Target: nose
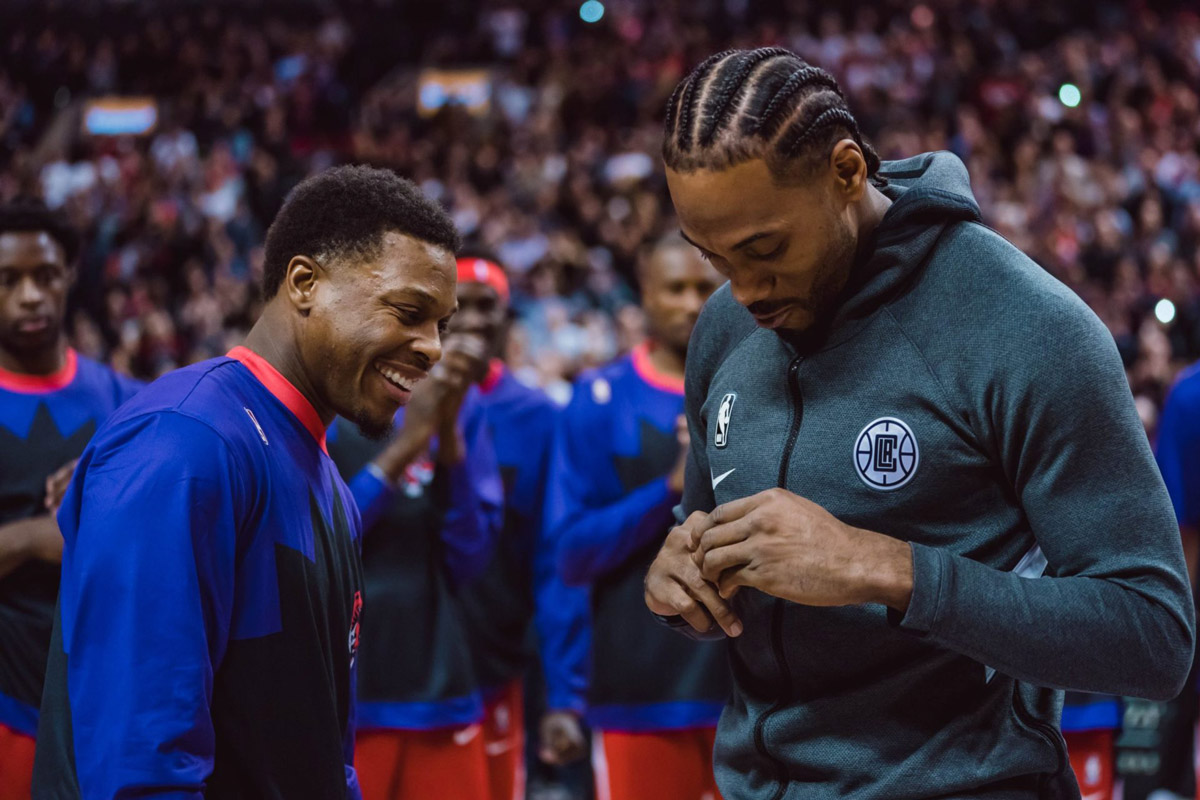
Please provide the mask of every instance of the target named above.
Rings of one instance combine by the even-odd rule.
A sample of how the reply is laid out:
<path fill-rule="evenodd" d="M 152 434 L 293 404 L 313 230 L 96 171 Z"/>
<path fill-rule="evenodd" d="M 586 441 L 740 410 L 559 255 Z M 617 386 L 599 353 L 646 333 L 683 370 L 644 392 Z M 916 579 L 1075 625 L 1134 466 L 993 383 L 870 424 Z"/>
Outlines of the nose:
<path fill-rule="evenodd" d="M 730 276 L 731 292 L 737 302 L 747 308 L 754 303 L 769 298 L 774 284 L 770 276 L 755 276 L 742 271 L 736 271 Z"/>
<path fill-rule="evenodd" d="M 414 341 L 412 347 L 413 351 L 425 358 L 427 362 L 426 370 L 441 360 L 443 352 L 440 332 L 436 323 L 423 328 L 418 336 Z"/>
<path fill-rule="evenodd" d="M 686 293 L 684 299 L 684 308 L 687 313 L 692 316 L 698 316 L 707 298 L 706 294 L 696 287 L 690 287 Z"/>
<path fill-rule="evenodd" d="M 31 276 L 27 276 L 20 281 L 17 291 L 17 298 L 19 305 L 25 308 L 35 309 L 43 303 L 45 299 L 45 293 L 38 285 L 36 280 Z"/>

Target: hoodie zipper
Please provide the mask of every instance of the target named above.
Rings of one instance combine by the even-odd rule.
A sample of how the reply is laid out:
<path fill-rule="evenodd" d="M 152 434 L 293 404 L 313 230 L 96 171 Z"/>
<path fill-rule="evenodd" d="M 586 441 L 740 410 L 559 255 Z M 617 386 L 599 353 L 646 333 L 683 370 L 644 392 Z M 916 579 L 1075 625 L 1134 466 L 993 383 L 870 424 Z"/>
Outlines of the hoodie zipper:
<path fill-rule="evenodd" d="M 1046 740 L 1054 750 L 1057 760 L 1057 769 L 1049 775 L 1043 775 L 1042 782 L 1052 780 L 1063 774 L 1069 761 L 1062 735 L 1056 727 L 1036 718 L 1024 707 L 1023 700 L 1018 689 L 1020 683 L 1014 682 L 1013 710 L 1019 721 Z"/>
<path fill-rule="evenodd" d="M 792 678 L 785 656 L 783 644 L 783 623 L 784 603 L 783 599 L 776 599 L 772 606 L 771 644 L 777 670 L 781 677 L 782 689 L 778 700 L 757 719 L 754 729 L 754 739 L 756 748 L 762 757 L 772 764 L 778 785 L 771 800 L 781 800 L 786 791 L 788 780 L 788 773 L 786 765 L 768 752 L 765 741 L 765 727 L 768 719 L 788 705 L 788 699 L 792 693 Z M 799 367 L 804 357 L 798 356 L 791 361 L 788 370 L 788 386 L 792 393 L 793 407 L 792 421 L 781 459 L 777 484 L 781 488 L 787 488 L 787 475 L 791 457 L 803 419 L 804 406 L 798 378 Z"/>

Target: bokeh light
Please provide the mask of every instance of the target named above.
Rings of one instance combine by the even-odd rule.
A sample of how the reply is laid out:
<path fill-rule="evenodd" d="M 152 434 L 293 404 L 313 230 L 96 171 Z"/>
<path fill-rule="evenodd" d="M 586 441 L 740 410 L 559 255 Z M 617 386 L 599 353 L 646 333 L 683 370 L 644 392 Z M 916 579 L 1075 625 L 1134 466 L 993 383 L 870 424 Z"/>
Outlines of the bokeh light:
<path fill-rule="evenodd" d="M 1176 313 L 1176 309 L 1174 303 L 1168 299 L 1163 298 L 1155 305 L 1155 315 L 1159 322 L 1165 325 L 1169 324 L 1175 319 Z"/>
<path fill-rule="evenodd" d="M 1073 84 L 1067 83 L 1061 86 L 1059 90 L 1059 98 L 1061 103 L 1070 108 L 1075 108 L 1081 103 L 1082 96 L 1080 89 Z"/>
<path fill-rule="evenodd" d="M 599 21 L 603 16 L 605 12 L 604 4 L 597 0 L 586 0 L 580 7 L 579 13 L 582 20 L 587 23 L 594 23 Z"/>

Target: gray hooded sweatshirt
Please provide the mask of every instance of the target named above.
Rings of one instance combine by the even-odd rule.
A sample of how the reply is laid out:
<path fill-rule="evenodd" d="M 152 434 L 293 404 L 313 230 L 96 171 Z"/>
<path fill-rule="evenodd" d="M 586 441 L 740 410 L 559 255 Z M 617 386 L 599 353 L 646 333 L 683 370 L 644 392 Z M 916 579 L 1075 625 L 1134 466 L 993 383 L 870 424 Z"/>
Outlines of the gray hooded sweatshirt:
<path fill-rule="evenodd" d="M 746 629 L 730 646 L 735 692 L 720 721 L 714 758 L 718 785 L 728 800 L 899 800 L 911 798 L 1079 798 L 1058 726 L 1063 688 L 1165 699 L 1181 690 L 1192 658 L 1195 620 L 1178 530 L 1110 333 L 1077 296 L 980 221 L 964 165 L 950 153 L 934 153 L 882 165 L 892 204 L 857 264 L 825 339 L 801 346 L 758 326 L 725 286 L 711 297 L 695 328 L 687 361 L 686 406 L 692 446 L 680 516 L 778 486 L 818 503 L 845 523 L 911 542 L 914 570 L 912 601 L 903 616 L 879 604 L 815 609 L 743 589 L 733 601 Z"/>

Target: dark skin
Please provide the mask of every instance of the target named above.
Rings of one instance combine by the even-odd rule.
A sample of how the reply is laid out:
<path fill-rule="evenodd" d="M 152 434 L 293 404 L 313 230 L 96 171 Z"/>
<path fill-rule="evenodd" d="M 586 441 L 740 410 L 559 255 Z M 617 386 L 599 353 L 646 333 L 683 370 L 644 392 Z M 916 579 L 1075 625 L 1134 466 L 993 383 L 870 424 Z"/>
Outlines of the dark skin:
<path fill-rule="evenodd" d="M 0 369 L 27 375 L 50 375 L 64 366 L 67 348 L 62 329 L 68 292 L 75 276 L 73 267 L 67 262 L 65 250 L 49 233 L 42 231 L 0 233 Z M 0 526 L 0 579 L 30 559 L 56 563 L 61 562 L 62 540 L 54 516 L 45 514 Z M 62 469 L 47 479 L 47 505 L 60 484 L 65 488 Z M 67 483 L 73 468 L 73 463 L 64 467 Z"/>
<path fill-rule="evenodd" d="M 659 244 L 648 252 L 639 263 L 642 303 L 648 326 L 649 357 L 655 369 L 662 374 L 682 379 L 689 338 L 705 302 L 720 283 L 720 275 L 690 247 L 673 243 Z M 570 711 L 554 711 L 542 719 L 540 758 L 551 763 L 563 763 L 583 755 L 584 744 L 577 716 Z M 668 484 L 673 491 L 681 493 L 688 446 L 686 420 L 681 416 L 677 422 L 677 436 L 680 447 L 677 463 L 668 476 Z"/>
<path fill-rule="evenodd" d="M 260 318 L 246 338 L 246 346 L 267 360 L 308 399 L 326 426 L 339 414 L 356 423 L 367 434 L 379 439 L 389 433 L 396 411 L 411 398 L 412 392 L 394 385 L 380 370 L 390 371 L 411 387 L 425 379 L 443 356 L 442 336 L 455 308 L 456 270 L 452 251 L 398 232 L 386 232 L 377 258 L 328 266 L 305 254 L 291 258 L 280 290 L 267 303 Z"/>
<path fill-rule="evenodd" d="M 863 151 L 847 138 L 836 144 L 826 164 L 802 183 L 777 182 L 763 160 L 752 160 L 723 170 L 667 171 L 668 183 L 684 236 L 696 245 L 730 281 L 734 298 L 754 314 L 760 327 L 801 334 L 828 319 L 839 292 L 846 286 L 859 243 L 867 241 L 891 202 L 869 182 Z M 708 631 L 715 622 L 730 636 L 741 635 L 742 624 L 727 602 L 742 585 L 807 606 L 829 606 L 880 603 L 904 612 L 912 593 L 912 554 L 907 542 L 845 524 L 811 501 L 778 487 L 716 507 L 711 513 L 696 512 L 670 533 L 646 578 L 646 601 L 651 610 L 661 615 L 682 615 L 697 631 Z"/>
<path fill-rule="evenodd" d="M 655 248 L 638 264 L 642 295 L 642 306 L 647 319 L 650 361 L 659 372 L 678 378 L 683 378 L 688 341 L 705 302 L 721 283 L 719 273 L 690 247 L 665 243 Z M 681 414 L 676 431 L 680 447 L 679 457 L 668 478 L 669 488 L 681 494 L 689 442 L 686 420 Z"/>
<path fill-rule="evenodd" d="M 459 310 L 451 321 L 450 330 L 455 333 L 466 333 L 476 335 L 489 344 L 489 359 L 502 357 L 506 346 L 509 327 L 509 306 L 492 286 L 483 282 L 463 281 L 458 284 L 457 295 Z"/>
<path fill-rule="evenodd" d="M 450 330 L 455 334 L 463 333 L 478 337 L 489 344 L 489 359 L 503 356 L 509 325 L 509 306 L 491 285 L 482 282 L 462 281 L 457 287 L 459 310 L 451 322 Z M 586 742 L 579 716 L 574 711 L 563 709 L 550 709 L 543 716 L 539 724 L 539 756 L 545 763 L 562 765 L 581 759 L 586 754 Z M 486 361 L 483 366 L 486 373 Z"/>
<path fill-rule="evenodd" d="M 446 467 L 459 463 L 466 455 L 458 420 L 461 407 L 467 391 L 479 373 L 481 363 L 486 372 L 487 346 L 482 338 L 469 334 L 450 333 L 444 338 L 444 357 L 431 371 L 430 379 L 417 387 L 407 408 L 402 426 L 390 443 L 375 460 L 376 464 L 392 482 L 399 481 L 408 466 L 428 450 L 434 436 L 439 437 L 435 462 Z"/>
<path fill-rule="evenodd" d="M 65 250 L 48 232 L 9 232 L 0 234 L 0 369 L 28 375 L 49 375 L 62 367 L 66 356 L 66 344 L 62 331 L 68 293 L 75 277 L 74 268 L 67 263 Z"/>

